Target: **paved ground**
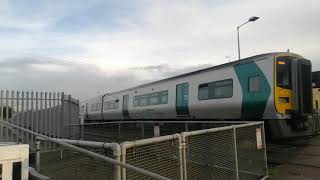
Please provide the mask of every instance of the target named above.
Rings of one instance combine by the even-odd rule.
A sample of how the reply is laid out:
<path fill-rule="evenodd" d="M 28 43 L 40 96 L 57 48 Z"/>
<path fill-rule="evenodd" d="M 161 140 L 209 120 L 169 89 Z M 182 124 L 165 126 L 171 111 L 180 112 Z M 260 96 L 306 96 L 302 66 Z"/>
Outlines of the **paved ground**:
<path fill-rule="evenodd" d="M 314 137 L 307 137 L 297 140 L 286 142 L 277 142 L 277 144 L 272 144 L 268 145 L 268 161 L 270 165 L 270 171 L 271 179 L 278 180 L 320 180 L 320 136 L 316 136 Z"/>
<path fill-rule="evenodd" d="M 60 159 L 60 150 L 55 152 L 46 153 L 41 155 L 41 169 L 40 173 L 51 178 L 53 180 L 113 180 L 113 167 L 108 163 L 89 157 L 83 155 L 75 152 L 65 151 L 63 153 L 63 159 Z"/>

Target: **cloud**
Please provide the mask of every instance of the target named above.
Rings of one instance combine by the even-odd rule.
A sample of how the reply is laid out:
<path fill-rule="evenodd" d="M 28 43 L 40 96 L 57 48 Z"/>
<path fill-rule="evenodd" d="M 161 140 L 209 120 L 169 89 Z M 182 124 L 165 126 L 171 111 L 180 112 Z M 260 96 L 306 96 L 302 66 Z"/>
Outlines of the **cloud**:
<path fill-rule="evenodd" d="M 54 91 L 59 92 L 63 92 L 74 95 L 73 96 L 82 100 L 90 98 L 96 95 L 108 92 L 111 92 L 135 86 L 148 82 L 177 75 L 210 66 L 211 65 L 200 65 L 193 67 L 172 67 L 168 65 L 146 66 L 135 67 L 123 70 L 118 70 L 114 72 L 106 72 L 97 66 L 89 64 L 42 57 L 26 57 L 24 58 L 16 58 L 8 59 L 5 61 L 0 61 L 0 77 L 1 87 L 10 89 L 23 90 Z"/>
<path fill-rule="evenodd" d="M 257 22 L 247 24 L 240 29 L 241 53 L 243 57 L 269 52 L 290 50 L 300 54 L 313 61 L 315 70 L 319 70 L 320 46 L 318 46 L 320 25 L 317 21 L 320 16 L 320 2 L 316 0 L 301 1 L 297 0 L 270 1 L 252 0 L 223 1 L 219 0 L 209 1 L 205 0 L 195 1 L 123 1 L 119 2 L 99 0 L 91 1 L 40 1 L 17 2 L 11 1 L 0 1 L 0 40 L 2 44 L 0 51 L 0 85 L 9 89 L 14 88 L 65 91 L 81 98 L 91 97 L 104 91 L 108 92 L 183 73 L 192 71 L 196 69 L 228 62 L 228 55 L 231 61 L 237 59 L 237 45 L 236 26 L 247 20 L 250 16 L 254 15 L 262 17 Z"/>
<path fill-rule="evenodd" d="M 94 65 L 77 63 L 72 61 L 66 61 L 41 57 L 36 58 L 32 57 L 28 57 L 24 58 L 19 58 L 9 59 L 0 62 L 0 81 L 3 88 L 22 90 L 56 91 L 60 92 L 61 91 L 71 94 L 78 98 L 85 99 L 97 94 L 97 92 L 102 93 L 109 90 L 115 90 L 122 87 L 123 89 L 127 85 L 131 85 L 139 80 L 135 76 L 129 73 L 119 73 L 118 75 L 114 75 L 106 73 Z M 118 83 L 123 81 L 123 85 Z"/>

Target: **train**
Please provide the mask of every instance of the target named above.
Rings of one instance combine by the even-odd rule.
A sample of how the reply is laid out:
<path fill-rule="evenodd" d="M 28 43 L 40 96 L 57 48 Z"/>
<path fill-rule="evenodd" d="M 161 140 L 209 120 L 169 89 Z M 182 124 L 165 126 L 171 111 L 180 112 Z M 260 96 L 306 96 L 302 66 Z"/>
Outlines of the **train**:
<path fill-rule="evenodd" d="M 182 121 L 219 120 L 230 121 L 264 121 L 269 133 L 276 137 L 292 137 L 309 132 L 312 125 L 310 120 L 313 110 L 312 85 L 312 66 L 311 61 L 298 54 L 286 52 L 275 52 L 273 53 L 261 54 L 219 65 L 144 84 L 138 86 L 115 92 L 103 94 L 80 103 L 80 111 L 84 116 L 85 122 L 92 122 L 133 120 Z"/>

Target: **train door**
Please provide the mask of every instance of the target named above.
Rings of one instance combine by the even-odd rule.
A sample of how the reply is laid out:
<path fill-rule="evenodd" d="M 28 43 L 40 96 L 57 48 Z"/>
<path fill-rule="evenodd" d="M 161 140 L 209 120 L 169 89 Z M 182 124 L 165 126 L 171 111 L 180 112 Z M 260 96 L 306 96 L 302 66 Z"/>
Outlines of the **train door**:
<path fill-rule="evenodd" d="M 258 120 L 262 118 L 271 92 L 271 88 L 269 83 L 267 79 L 262 71 L 256 63 L 249 63 L 245 64 L 235 65 L 234 68 L 241 86 L 242 92 L 242 102 L 241 115 L 241 119 L 246 120 Z"/>
<path fill-rule="evenodd" d="M 129 113 L 128 109 L 129 103 L 129 95 L 124 95 L 123 98 L 122 112 L 123 118 L 129 118 Z"/>
<path fill-rule="evenodd" d="M 179 116 L 188 116 L 189 114 L 188 102 L 189 96 L 189 83 L 181 83 L 183 84 L 178 84 L 176 87 L 176 115 Z"/>

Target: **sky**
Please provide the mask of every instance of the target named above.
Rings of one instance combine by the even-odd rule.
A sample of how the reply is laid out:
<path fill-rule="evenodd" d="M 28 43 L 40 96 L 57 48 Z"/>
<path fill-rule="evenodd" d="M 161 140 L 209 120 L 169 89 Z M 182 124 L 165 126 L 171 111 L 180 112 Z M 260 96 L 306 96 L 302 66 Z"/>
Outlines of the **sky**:
<path fill-rule="evenodd" d="M 320 70 L 320 22 L 320 1 L 316 0 L 218 0 L 156 0 L 121 0 L 117 1 L 111 0 L 37 0 L 20 1 L 12 0 L 0 0 L 0 89 L 47 91 L 64 92 L 82 100 L 104 93 L 118 90 L 191 71 L 232 61 L 237 59 L 237 40 L 236 27 L 246 21 L 252 16 L 260 16 L 259 20 L 247 24 L 240 29 L 241 57 L 247 57 L 263 53 L 285 51 L 297 53 L 312 61 L 314 70 Z"/>

